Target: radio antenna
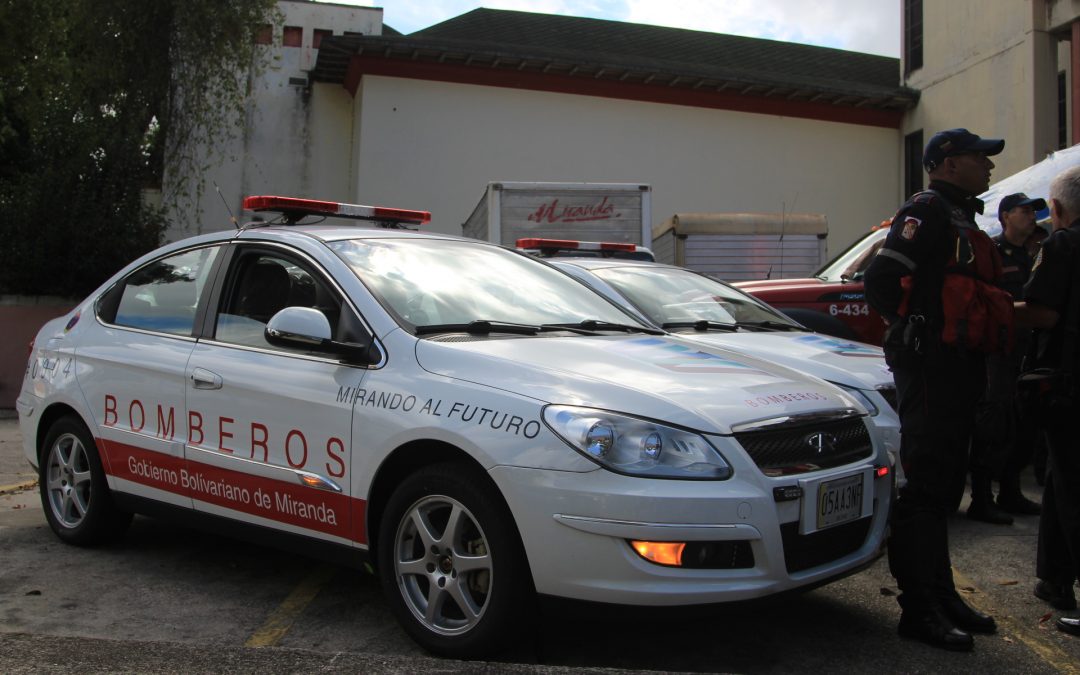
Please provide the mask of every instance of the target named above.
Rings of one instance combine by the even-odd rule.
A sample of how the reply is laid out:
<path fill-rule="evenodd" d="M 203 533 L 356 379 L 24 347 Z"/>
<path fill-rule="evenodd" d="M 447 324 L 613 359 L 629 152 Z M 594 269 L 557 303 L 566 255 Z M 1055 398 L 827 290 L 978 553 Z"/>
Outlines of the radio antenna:
<path fill-rule="evenodd" d="M 229 215 L 229 219 L 236 229 L 241 229 L 238 221 L 235 217 L 227 201 L 224 197 L 216 181 L 212 181 L 216 191 L 223 203 Z"/>

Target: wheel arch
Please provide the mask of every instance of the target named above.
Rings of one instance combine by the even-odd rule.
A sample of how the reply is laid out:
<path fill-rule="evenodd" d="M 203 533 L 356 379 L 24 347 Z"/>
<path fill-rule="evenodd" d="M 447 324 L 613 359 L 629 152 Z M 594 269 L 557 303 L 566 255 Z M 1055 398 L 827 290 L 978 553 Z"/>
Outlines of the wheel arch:
<path fill-rule="evenodd" d="M 94 437 L 93 428 L 74 407 L 66 403 L 60 402 L 54 402 L 41 412 L 35 434 L 35 453 L 40 463 L 43 443 L 51 427 L 61 418 L 71 416 L 79 420 L 88 430 L 92 438 Z"/>
<path fill-rule="evenodd" d="M 411 441 L 395 449 L 377 469 L 369 491 L 365 515 L 366 537 L 369 548 L 369 560 L 372 566 L 377 566 L 378 555 L 377 550 L 381 520 L 387 503 L 397 486 L 409 475 L 426 466 L 443 463 L 459 464 L 466 467 L 476 475 L 477 479 L 486 482 L 498 499 L 516 533 L 521 551 L 527 566 L 528 561 L 521 538 L 521 534 L 508 503 L 497 484 L 481 464 L 464 450 L 448 442 L 428 439 Z"/>

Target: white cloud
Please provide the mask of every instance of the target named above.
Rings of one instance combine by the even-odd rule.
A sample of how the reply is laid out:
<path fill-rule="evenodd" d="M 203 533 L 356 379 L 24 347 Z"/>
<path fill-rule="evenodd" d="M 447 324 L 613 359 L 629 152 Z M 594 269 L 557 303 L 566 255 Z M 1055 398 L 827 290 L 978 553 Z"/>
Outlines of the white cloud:
<path fill-rule="evenodd" d="M 900 8 L 898 0 L 864 0 L 856 3 L 849 0 L 818 0 L 814 2 L 798 0 L 672 0 L 662 3 L 651 0 L 626 0 L 629 10 L 627 20 L 637 23 L 687 28 L 823 46 L 899 57 L 900 31 Z"/>
<path fill-rule="evenodd" d="M 804 0 L 624 0 L 434 0 L 389 0 L 379 3 L 368 0 L 353 0 L 352 4 L 383 6 L 385 23 L 404 33 L 410 33 L 465 13 L 480 6 L 492 8 L 607 19 L 732 34 L 817 45 L 899 57 L 900 39 L 900 0 L 818 0 L 811 2 Z"/>

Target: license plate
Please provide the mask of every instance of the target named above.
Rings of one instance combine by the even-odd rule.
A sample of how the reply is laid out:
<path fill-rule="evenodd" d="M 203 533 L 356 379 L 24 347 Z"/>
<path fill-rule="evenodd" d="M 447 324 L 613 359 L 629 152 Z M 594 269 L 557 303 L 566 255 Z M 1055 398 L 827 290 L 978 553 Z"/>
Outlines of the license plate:
<path fill-rule="evenodd" d="M 852 520 L 858 519 L 862 515 L 863 496 L 863 477 L 861 473 L 843 478 L 821 483 L 818 489 L 816 522 L 819 530 Z"/>

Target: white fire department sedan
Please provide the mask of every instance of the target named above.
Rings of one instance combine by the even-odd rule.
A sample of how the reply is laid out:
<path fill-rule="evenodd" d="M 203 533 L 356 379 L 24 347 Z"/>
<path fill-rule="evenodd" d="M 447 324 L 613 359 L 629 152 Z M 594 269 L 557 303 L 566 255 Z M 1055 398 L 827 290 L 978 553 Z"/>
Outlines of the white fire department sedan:
<path fill-rule="evenodd" d="M 126 266 L 70 313 L 45 325 L 33 345 L 18 405 L 27 458 L 39 469 L 44 513 L 57 536 L 73 544 L 92 544 L 122 534 L 133 512 L 176 515 L 280 545 L 373 563 L 393 610 L 411 636 L 433 653 L 470 657 L 498 647 L 508 631 L 527 625 L 535 594 L 624 605 L 687 605 L 749 599 L 824 582 L 864 567 L 881 553 L 893 478 L 886 452 L 868 433 L 865 410 L 851 395 L 823 381 L 728 351 L 698 345 L 642 325 L 604 298 L 547 265 L 502 247 L 448 236 L 346 226 L 260 224 L 172 243 Z M 311 212 L 410 223 L 427 222 L 425 213 L 267 197 L 246 199 L 247 208 L 282 212 L 288 224 Z"/>

